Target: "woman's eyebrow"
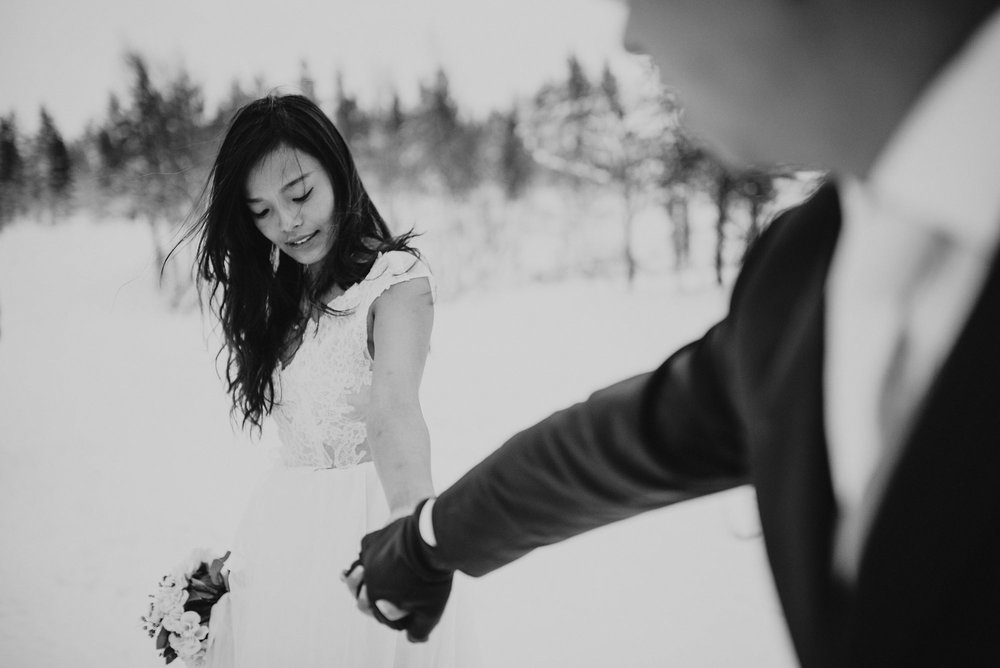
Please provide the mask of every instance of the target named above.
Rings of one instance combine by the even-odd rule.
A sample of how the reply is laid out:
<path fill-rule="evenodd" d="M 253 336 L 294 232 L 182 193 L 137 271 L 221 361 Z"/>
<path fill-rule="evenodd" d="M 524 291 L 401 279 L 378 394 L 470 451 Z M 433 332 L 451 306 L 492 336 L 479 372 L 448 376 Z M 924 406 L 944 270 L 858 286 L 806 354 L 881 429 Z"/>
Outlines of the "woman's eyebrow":
<path fill-rule="evenodd" d="M 286 184 L 281 188 L 282 193 L 283 192 L 291 188 L 302 181 L 307 177 L 311 175 L 312 172 L 306 172 L 297 177 Z M 250 197 L 246 199 L 248 203 L 256 203 L 262 200 L 259 198 Z"/>

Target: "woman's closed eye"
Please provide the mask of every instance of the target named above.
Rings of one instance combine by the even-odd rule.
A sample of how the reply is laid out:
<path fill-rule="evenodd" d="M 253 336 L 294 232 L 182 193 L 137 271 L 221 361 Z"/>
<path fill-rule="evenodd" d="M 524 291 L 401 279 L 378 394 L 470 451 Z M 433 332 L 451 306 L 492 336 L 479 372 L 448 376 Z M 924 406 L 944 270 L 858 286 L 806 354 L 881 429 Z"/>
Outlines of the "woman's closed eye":
<path fill-rule="evenodd" d="M 254 218 L 258 219 L 262 219 L 266 217 L 269 213 L 270 209 L 265 208 L 258 212 L 251 210 L 251 214 Z"/>
<path fill-rule="evenodd" d="M 293 198 L 293 202 L 298 203 L 302 203 L 306 201 L 311 195 L 313 191 L 313 188 L 309 188 L 303 195 L 299 197 Z"/>

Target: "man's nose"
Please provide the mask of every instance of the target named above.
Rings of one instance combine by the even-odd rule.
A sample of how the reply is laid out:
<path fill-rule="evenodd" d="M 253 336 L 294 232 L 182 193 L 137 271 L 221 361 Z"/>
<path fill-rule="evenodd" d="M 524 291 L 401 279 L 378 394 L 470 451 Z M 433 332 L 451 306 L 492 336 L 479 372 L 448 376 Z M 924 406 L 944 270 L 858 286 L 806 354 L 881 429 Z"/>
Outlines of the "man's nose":
<path fill-rule="evenodd" d="M 626 2 L 626 20 L 622 36 L 622 44 L 625 50 L 631 54 L 643 56 L 648 54 L 645 46 L 641 38 L 638 33 L 640 27 L 636 22 L 636 18 L 637 8 L 631 6 Z"/>

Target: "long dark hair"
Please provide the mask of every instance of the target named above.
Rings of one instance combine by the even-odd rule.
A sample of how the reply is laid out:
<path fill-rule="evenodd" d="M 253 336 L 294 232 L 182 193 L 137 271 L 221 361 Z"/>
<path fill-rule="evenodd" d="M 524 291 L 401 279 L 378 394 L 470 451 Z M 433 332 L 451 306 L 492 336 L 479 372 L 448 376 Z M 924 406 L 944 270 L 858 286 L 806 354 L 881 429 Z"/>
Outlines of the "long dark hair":
<path fill-rule="evenodd" d="M 209 176 L 207 208 L 186 236 L 199 236 L 196 265 L 199 286 L 221 321 L 227 354 L 226 377 L 235 413 L 242 413 L 242 424 L 258 428 L 275 403 L 273 376 L 284 355 L 291 350 L 314 307 L 335 314 L 321 299 L 336 285 L 344 289 L 366 278 L 379 252 L 402 250 L 418 255 L 409 243 L 412 233 L 394 237 L 366 191 L 346 142 L 326 115 L 308 98 L 298 95 L 270 95 L 243 106 L 232 119 Z M 335 241 L 313 281 L 307 281 L 303 267 L 286 256 L 275 273 L 270 263 L 271 244 L 256 227 L 245 198 L 248 175 L 263 158 L 283 145 L 307 153 L 323 166 L 333 186 Z"/>

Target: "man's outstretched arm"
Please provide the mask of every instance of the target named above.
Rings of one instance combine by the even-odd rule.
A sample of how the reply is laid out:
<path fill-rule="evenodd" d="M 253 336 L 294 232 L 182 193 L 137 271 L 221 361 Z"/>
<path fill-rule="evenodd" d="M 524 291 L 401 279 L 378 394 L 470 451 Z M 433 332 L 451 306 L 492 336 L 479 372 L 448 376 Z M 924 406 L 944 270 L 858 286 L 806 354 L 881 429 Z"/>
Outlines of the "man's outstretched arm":
<path fill-rule="evenodd" d="M 708 350 L 724 332 L 720 326 L 676 354 L 657 371 L 628 379 L 595 393 L 588 400 L 561 411 L 519 433 L 439 496 L 432 509 L 433 528 L 437 540 L 436 557 L 441 564 L 477 577 L 518 558 L 534 548 L 558 542 L 581 532 L 675 502 L 744 483 L 746 466 L 735 423 L 724 389 L 716 384 L 717 370 Z"/>
<path fill-rule="evenodd" d="M 452 574 L 456 569 L 477 577 L 514 560 L 533 549 L 654 508 L 740 484 L 746 481 L 746 466 L 737 421 L 727 390 L 727 325 L 725 321 L 671 357 L 658 370 L 617 383 L 517 434 L 438 497 L 431 509 L 435 548 L 420 538 L 420 510 L 364 538 L 358 568 L 348 575 L 348 585 L 360 596 L 359 606 L 394 628 L 406 629 L 411 640 L 422 641 L 441 617 L 451 586 Z M 371 608 L 369 601 L 389 601 L 410 614 L 405 617 Z"/>

